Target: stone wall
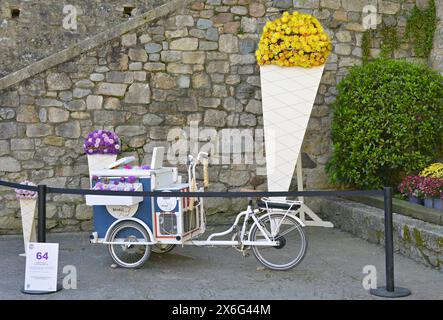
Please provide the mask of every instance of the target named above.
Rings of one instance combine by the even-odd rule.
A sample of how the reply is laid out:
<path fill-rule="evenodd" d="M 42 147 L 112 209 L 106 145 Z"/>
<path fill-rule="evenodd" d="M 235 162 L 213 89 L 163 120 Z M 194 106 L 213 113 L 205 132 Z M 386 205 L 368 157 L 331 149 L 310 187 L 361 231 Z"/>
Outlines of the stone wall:
<path fill-rule="evenodd" d="M 420 263 L 432 268 L 443 271 L 443 226 L 426 222 L 399 214 L 393 213 L 394 247 L 395 251 Z M 384 214 L 383 210 L 357 202 L 336 198 L 329 198 L 325 199 L 312 200 L 310 204 L 323 218 L 334 223 L 334 227 L 351 233 L 370 242 L 382 245 L 384 244 Z"/>
<path fill-rule="evenodd" d="M 50 55 L 90 36 L 98 33 L 116 24 L 126 21 L 139 14 L 168 1 L 166 0 L 135 0 L 123 1 L 79 0 L 62 1 L 58 0 L 1 0 L 0 5 L 0 77 L 4 76 Z M 64 6 L 69 4 L 75 6 L 77 13 L 77 30 L 67 30 L 62 27 L 63 21 L 68 14 L 63 12 Z M 124 7 L 134 8 L 131 12 L 131 16 L 124 14 Z M 13 10 L 19 10 L 19 16 L 14 16 Z"/>
<path fill-rule="evenodd" d="M 115 130 L 123 139 L 125 155 L 135 155 L 139 162 L 148 163 L 153 146 L 168 145 L 167 136 L 171 128 L 187 128 L 193 120 L 210 136 L 224 129 L 258 130 L 262 128 L 259 71 L 254 54 L 263 25 L 284 9 L 296 9 L 313 14 L 319 18 L 333 39 L 334 50 L 327 63 L 305 139 L 303 150 L 305 182 L 308 188 L 329 188 L 328 180 L 324 169 L 331 152 L 330 130 L 331 116 L 330 106 L 336 95 L 336 85 L 352 65 L 361 64 L 362 8 L 366 1 L 356 0 L 288 1 L 209 0 L 193 1 L 185 8 L 114 39 L 77 57 L 1 91 L 0 96 L 0 170 L 2 179 L 16 182 L 26 179 L 52 186 L 88 188 L 87 162 L 82 150 L 83 139 L 89 131 L 99 128 Z M 90 230 L 91 226 L 91 209 L 85 206 L 82 197 L 67 195 L 50 196 L 48 203 L 48 227 L 54 231 Z M 265 188 L 265 177 L 257 174 L 262 164 L 212 164 L 210 169 L 211 191 L 235 190 L 241 187 Z M 0 198 L 0 233 L 13 233 L 20 229 L 18 204 L 11 191 L 2 191 Z M 379 1 L 379 22 L 388 21 L 404 30 L 406 15 L 413 1 Z M 224 220 L 227 215 L 233 215 L 239 208 L 239 200 L 207 199 L 207 207 L 212 221 Z M 410 45 L 406 43 L 394 54 L 398 57 L 412 57 Z M 379 54 L 380 41 L 374 41 L 372 55 Z M 201 136 L 202 144 L 209 138 Z M 184 172 L 184 166 L 180 164 L 179 169 Z"/>

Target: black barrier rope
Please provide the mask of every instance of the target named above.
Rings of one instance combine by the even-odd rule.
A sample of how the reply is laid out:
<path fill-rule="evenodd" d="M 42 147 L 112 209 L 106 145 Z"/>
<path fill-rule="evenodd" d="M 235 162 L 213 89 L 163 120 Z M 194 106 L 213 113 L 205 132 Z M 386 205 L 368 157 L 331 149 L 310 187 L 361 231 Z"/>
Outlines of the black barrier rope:
<path fill-rule="evenodd" d="M 382 190 L 332 190 L 312 191 L 264 192 L 266 191 L 228 192 L 174 192 L 144 191 L 114 191 L 82 189 L 58 188 L 47 187 L 47 185 L 29 186 L 0 180 L 0 185 L 12 188 L 36 191 L 38 192 L 38 242 L 46 242 L 46 198 L 48 193 L 63 194 L 96 195 L 123 196 L 160 197 L 233 197 L 324 197 L 351 196 L 384 196 L 385 241 L 386 286 L 375 289 L 371 289 L 370 293 L 377 296 L 394 298 L 407 296 L 411 294 L 409 290 L 401 287 L 395 287 L 394 282 L 394 256 L 392 202 L 393 194 L 392 188 L 387 187 Z"/>
<path fill-rule="evenodd" d="M 186 192 L 136 191 L 121 191 L 99 190 L 84 189 L 60 188 L 46 187 L 46 193 L 65 194 L 90 195 L 130 196 L 147 197 L 209 197 L 279 197 L 325 197 L 348 196 L 381 196 L 384 194 L 383 190 L 334 190 L 300 191 L 255 191 L 239 192 L 235 191 L 231 192 Z M 28 190 L 38 192 L 38 186 L 31 186 L 0 180 L 0 185 L 18 189 Z"/>
<path fill-rule="evenodd" d="M 1 180 L 0 181 L 0 185 L 8 187 L 13 188 L 24 190 L 34 191 L 38 191 L 38 187 L 36 186 L 32 186 L 15 183 L 5 181 Z"/>

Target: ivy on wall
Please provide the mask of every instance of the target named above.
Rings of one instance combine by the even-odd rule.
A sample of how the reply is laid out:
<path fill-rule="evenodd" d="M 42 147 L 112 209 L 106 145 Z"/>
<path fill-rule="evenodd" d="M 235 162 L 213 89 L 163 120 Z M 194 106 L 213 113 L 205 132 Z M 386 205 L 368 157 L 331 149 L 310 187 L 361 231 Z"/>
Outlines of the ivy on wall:
<path fill-rule="evenodd" d="M 410 16 L 407 21 L 406 31 L 406 35 L 412 42 L 413 47 L 415 55 L 419 57 L 428 57 L 432 49 L 433 45 L 433 39 L 434 35 L 437 25 L 437 20 L 435 0 L 430 0 L 428 8 L 422 10 L 415 5 Z"/>
<path fill-rule="evenodd" d="M 381 50 L 380 57 L 383 58 L 391 58 L 395 50 L 399 48 L 401 43 L 397 33 L 397 28 L 394 26 L 389 26 L 383 25 L 379 33 L 380 33 L 382 41 L 381 46 Z"/>
<path fill-rule="evenodd" d="M 381 41 L 381 50 L 380 57 L 385 58 L 391 58 L 395 50 L 398 49 L 403 41 L 410 41 L 412 44 L 414 53 L 417 57 L 424 58 L 428 58 L 432 49 L 434 35 L 437 25 L 437 18 L 435 0 L 430 0 L 428 8 L 424 9 L 420 9 L 415 3 L 410 16 L 407 21 L 406 31 L 403 37 L 400 37 L 395 26 L 391 26 L 383 25 L 380 29 L 376 31 L 369 29 L 364 32 L 362 40 L 362 45 L 363 63 L 370 61 L 370 51 L 374 38 L 378 37 Z"/>

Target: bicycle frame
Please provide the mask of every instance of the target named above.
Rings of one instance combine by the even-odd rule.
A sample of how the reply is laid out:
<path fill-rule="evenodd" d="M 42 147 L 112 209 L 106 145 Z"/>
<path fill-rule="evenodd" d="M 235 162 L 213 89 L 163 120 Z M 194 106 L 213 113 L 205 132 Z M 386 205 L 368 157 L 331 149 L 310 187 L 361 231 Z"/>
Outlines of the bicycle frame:
<path fill-rule="evenodd" d="M 228 245 L 233 246 L 241 245 L 248 246 L 252 245 L 259 246 L 278 246 L 280 242 L 272 240 L 267 231 L 263 228 L 253 210 L 251 204 L 249 204 L 247 210 L 239 213 L 236 218 L 233 224 L 230 228 L 225 231 L 211 234 L 206 240 L 190 240 L 183 243 L 183 245 L 210 246 L 215 246 L 217 245 L 224 246 Z M 250 218 L 251 218 L 257 226 L 264 237 L 266 241 L 252 241 L 248 238 L 246 241 L 245 239 L 247 224 Z M 237 241 L 233 240 L 212 240 L 213 238 L 227 235 L 233 232 L 236 227 L 237 227 L 242 216 L 244 216 L 244 219 L 239 238 Z"/>

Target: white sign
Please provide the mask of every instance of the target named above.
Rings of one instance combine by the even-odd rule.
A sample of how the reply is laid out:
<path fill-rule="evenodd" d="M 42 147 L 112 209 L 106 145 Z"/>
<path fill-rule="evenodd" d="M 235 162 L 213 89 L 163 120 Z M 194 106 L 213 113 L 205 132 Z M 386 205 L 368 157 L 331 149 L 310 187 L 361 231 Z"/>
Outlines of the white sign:
<path fill-rule="evenodd" d="M 177 205 L 177 198 L 175 197 L 161 197 L 157 198 L 157 204 L 158 206 L 162 212 L 170 212 L 174 210 Z"/>
<path fill-rule="evenodd" d="M 25 291 L 36 291 L 53 292 L 57 291 L 57 281 L 58 263 L 59 243 L 36 243 L 32 242 L 28 244 L 28 250 L 26 250 L 25 286 L 24 287 Z"/>

